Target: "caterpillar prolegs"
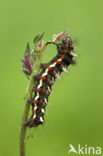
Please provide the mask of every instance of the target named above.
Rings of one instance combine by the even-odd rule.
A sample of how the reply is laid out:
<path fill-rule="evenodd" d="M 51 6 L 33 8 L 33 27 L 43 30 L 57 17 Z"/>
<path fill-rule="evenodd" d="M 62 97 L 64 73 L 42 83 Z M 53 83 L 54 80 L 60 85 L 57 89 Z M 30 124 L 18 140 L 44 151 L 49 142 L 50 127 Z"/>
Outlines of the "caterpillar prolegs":
<path fill-rule="evenodd" d="M 48 98 L 52 90 L 52 86 L 54 83 L 56 78 L 60 78 L 59 77 L 62 72 L 67 72 L 67 67 L 71 64 L 75 64 L 75 62 L 73 59 L 74 55 L 75 56 L 77 55 L 73 53 L 74 47 L 73 41 L 70 36 L 68 36 L 65 32 L 64 34 L 62 33 L 54 40 L 56 41 L 55 43 L 57 47 L 57 54 L 50 62 L 46 64 L 42 64 L 41 66 L 42 70 L 40 74 L 35 76 L 36 82 L 37 80 L 37 84 L 38 85 L 34 86 L 34 90 L 35 94 L 33 98 L 32 107 L 32 115 L 30 119 L 29 120 L 26 125 L 30 127 L 36 127 L 44 123 L 44 119 L 45 109 L 48 102 Z M 57 41 L 61 40 L 60 41 L 60 42 Z"/>

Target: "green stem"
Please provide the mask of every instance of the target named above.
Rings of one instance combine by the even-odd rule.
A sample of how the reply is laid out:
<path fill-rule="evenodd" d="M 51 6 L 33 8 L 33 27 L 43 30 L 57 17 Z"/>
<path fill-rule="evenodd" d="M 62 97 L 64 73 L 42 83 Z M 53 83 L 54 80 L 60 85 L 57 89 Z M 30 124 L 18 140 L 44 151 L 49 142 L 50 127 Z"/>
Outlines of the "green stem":
<path fill-rule="evenodd" d="M 32 73 L 28 86 L 26 93 L 25 100 L 25 104 L 23 116 L 21 126 L 20 142 L 20 156 L 25 156 L 25 144 L 26 136 L 27 126 L 24 124 L 27 122 L 28 118 L 29 110 L 30 106 L 29 101 L 32 97 L 32 91 L 34 84 L 35 86 L 34 76 L 38 74 L 40 70 L 40 64 L 42 63 L 43 57 L 45 53 L 46 43 L 41 50 L 39 55 L 37 59 L 36 66 L 35 64 L 34 71 Z"/>

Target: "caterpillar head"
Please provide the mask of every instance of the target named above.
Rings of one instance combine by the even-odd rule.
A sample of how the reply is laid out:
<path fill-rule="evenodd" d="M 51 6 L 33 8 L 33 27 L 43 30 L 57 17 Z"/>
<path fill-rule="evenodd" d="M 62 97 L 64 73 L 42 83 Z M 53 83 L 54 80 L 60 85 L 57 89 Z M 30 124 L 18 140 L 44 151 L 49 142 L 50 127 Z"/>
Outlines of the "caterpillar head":
<path fill-rule="evenodd" d="M 53 40 L 58 46 L 65 47 L 73 47 L 73 41 L 71 37 L 69 36 L 67 32 L 61 32 L 60 34 L 56 35 L 53 36 Z"/>
<path fill-rule="evenodd" d="M 65 36 L 67 37 L 63 38 L 61 45 L 61 47 L 65 48 L 63 49 L 73 48 L 73 41 L 71 37 L 69 36 Z"/>
<path fill-rule="evenodd" d="M 62 38 L 61 43 L 60 41 L 57 45 L 57 50 L 59 54 L 71 53 L 69 52 L 73 51 L 74 47 L 74 43 L 71 37 L 67 35 L 66 35 Z"/>

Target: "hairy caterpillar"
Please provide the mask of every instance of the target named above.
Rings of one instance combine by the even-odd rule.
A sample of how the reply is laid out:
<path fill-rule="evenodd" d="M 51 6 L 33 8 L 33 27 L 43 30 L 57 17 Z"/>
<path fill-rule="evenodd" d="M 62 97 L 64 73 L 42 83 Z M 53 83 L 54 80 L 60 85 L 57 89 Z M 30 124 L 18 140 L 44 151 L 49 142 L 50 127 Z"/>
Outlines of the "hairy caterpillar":
<path fill-rule="evenodd" d="M 44 123 L 44 120 L 45 108 L 48 102 L 48 98 L 52 90 L 52 85 L 53 85 L 56 78 L 59 78 L 60 73 L 63 72 L 67 72 L 67 67 L 71 64 L 75 64 L 75 62 L 72 57 L 77 55 L 73 53 L 74 48 L 73 41 L 70 36 L 69 36 L 65 33 L 61 33 L 56 39 L 57 42 L 55 42 L 57 47 L 57 52 L 58 52 L 56 56 L 47 64 L 41 64 L 42 70 L 40 74 L 35 76 L 36 81 L 37 79 L 37 84 L 34 88 L 35 94 L 33 98 L 32 105 L 32 115 L 30 119 L 29 120 L 26 125 L 30 127 L 36 127 Z M 60 41 L 60 42 L 57 41 L 61 40 Z"/>

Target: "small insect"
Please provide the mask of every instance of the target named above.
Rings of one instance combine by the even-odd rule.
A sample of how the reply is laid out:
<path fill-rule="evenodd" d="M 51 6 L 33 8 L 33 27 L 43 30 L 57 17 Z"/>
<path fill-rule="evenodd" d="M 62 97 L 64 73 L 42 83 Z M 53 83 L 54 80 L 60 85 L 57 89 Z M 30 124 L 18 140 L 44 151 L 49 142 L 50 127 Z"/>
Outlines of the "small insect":
<path fill-rule="evenodd" d="M 42 124 L 45 122 L 44 119 L 45 110 L 46 106 L 48 103 L 48 98 L 52 91 L 52 87 L 54 83 L 56 78 L 59 78 L 60 80 L 60 74 L 63 72 L 68 72 L 67 67 L 71 64 L 75 64 L 75 62 L 73 59 L 73 57 L 77 56 L 74 52 L 73 53 L 74 49 L 73 41 L 70 36 L 63 32 L 56 37 L 54 42 L 56 43 L 57 49 L 57 54 L 49 63 L 41 65 L 42 69 L 41 73 L 40 74 L 35 76 L 35 78 L 37 81 L 37 85 L 33 87 L 35 87 L 35 94 L 33 98 L 32 107 L 32 115 L 30 119 L 29 120 L 26 125 L 30 127 L 37 127 L 37 126 Z"/>

